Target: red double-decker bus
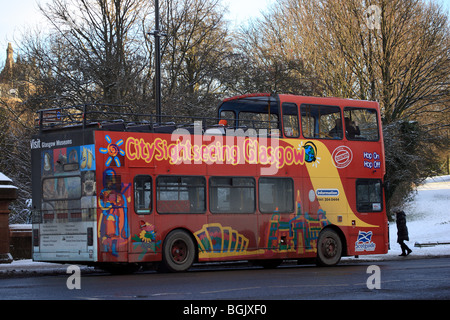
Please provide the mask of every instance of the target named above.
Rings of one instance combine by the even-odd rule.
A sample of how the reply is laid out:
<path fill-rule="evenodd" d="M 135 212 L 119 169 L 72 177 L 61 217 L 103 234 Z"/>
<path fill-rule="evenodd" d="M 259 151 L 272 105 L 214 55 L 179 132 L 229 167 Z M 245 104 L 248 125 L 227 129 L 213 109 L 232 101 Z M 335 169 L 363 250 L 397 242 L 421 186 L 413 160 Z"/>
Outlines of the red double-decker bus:
<path fill-rule="evenodd" d="M 383 141 L 379 108 L 376 102 L 288 95 L 252 94 L 225 99 L 219 106 L 217 118 L 192 118 L 157 116 L 163 120 L 156 124 L 156 116 L 133 113 L 125 107 L 97 105 L 86 105 L 38 111 L 39 134 L 32 138 L 33 238 L 33 260 L 98 265 L 105 268 L 122 267 L 132 269 L 142 266 L 159 265 L 171 271 L 186 271 L 195 262 L 248 260 L 264 266 L 275 266 L 288 259 L 314 258 L 319 265 L 335 266 L 343 256 L 375 254 L 385 254 L 388 250 L 388 224 L 385 209 L 383 183 L 385 171 Z"/>

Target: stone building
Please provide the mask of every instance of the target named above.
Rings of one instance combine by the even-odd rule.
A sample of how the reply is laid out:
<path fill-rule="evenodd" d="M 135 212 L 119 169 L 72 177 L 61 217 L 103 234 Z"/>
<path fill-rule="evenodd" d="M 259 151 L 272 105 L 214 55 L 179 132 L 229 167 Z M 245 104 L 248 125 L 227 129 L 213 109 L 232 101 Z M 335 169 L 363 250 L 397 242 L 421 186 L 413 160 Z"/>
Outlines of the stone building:
<path fill-rule="evenodd" d="M 14 51 L 10 42 L 8 43 L 6 61 L 4 66 L 0 73 L 0 99 L 5 99 L 22 100 L 28 97 L 33 92 L 32 75 L 32 66 L 24 61 L 18 55 L 16 60 L 14 60 Z"/>
<path fill-rule="evenodd" d="M 10 253 L 10 241 L 9 218 L 9 204 L 17 198 L 17 188 L 12 185 L 12 180 L 0 172 L 0 263 L 9 263 L 12 261 L 12 257 Z"/>

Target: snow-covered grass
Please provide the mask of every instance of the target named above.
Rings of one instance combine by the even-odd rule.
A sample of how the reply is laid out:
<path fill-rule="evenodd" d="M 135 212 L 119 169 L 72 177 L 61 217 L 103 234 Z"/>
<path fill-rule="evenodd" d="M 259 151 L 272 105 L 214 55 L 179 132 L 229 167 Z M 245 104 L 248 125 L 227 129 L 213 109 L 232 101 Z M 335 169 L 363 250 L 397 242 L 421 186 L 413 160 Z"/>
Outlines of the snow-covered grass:
<path fill-rule="evenodd" d="M 440 245 L 433 247 L 412 248 L 416 242 L 421 243 L 433 242 L 450 243 L 450 175 L 437 177 L 427 179 L 425 183 L 419 187 L 413 201 L 405 206 L 404 210 L 406 214 L 410 241 L 407 244 L 413 249 L 413 253 L 418 254 L 434 253 L 437 254 L 441 253 L 450 255 L 450 245 Z M 394 222 L 390 228 L 391 239 L 396 239 L 396 226 Z"/>
<path fill-rule="evenodd" d="M 415 244 L 440 243 L 450 243 L 450 175 L 427 179 L 417 190 L 412 201 L 407 204 L 403 209 L 405 211 L 410 241 L 404 242 L 414 251 L 406 258 L 434 256 L 441 256 L 445 255 L 450 256 L 450 245 L 440 245 L 416 247 Z M 395 257 L 401 254 L 401 250 L 397 240 L 397 227 L 395 221 L 390 223 L 389 227 L 390 237 L 390 249 L 387 255 L 361 256 L 361 258 L 372 260 L 380 260 Z M 399 257 L 400 260 L 406 257 Z"/>

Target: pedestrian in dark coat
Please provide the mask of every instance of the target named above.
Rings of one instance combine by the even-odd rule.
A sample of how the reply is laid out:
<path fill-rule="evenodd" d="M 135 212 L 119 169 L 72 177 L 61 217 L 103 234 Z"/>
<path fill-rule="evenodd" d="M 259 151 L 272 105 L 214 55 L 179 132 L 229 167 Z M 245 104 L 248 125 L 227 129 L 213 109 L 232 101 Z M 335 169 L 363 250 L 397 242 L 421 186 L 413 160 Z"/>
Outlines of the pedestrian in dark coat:
<path fill-rule="evenodd" d="M 408 228 L 407 230 L 406 221 L 406 216 L 404 212 L 405 211 L 400 210 L 396 212 L 396 217 L 397 231 L 398 229 L 397 236 L 398 236 L 397 241 L 400 245 L 401 246 L 402 254 L 399 256 L 405 256 L 409 255 L 412 251 L 404 242 L 405 241 L 409 241 Z"/>

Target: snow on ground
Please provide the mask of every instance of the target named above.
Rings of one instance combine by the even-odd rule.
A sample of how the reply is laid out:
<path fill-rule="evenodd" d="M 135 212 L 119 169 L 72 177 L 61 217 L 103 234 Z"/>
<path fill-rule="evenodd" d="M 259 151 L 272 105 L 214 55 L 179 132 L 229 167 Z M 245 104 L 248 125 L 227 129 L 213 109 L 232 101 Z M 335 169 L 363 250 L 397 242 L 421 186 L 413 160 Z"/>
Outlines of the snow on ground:
<path fill-rule="evenodd" d="M 410 241 L 406 244 L 413 246 L 416 242 L 420 243 L 433 242 L 450 243 L 450 175 L 426 179 L 425 183 L 419 187 L 413 201 L 404 207 L 406 215 Z M 425 252 L 446 254 L 450 255 L 450 245 L 438 245 L 438 246 L 426 248 L 416 248 L 413 252 L 419 254 Z M 394 222 L 390 228 L 391 240 L 394 235 L 396 241 L 396 226 Z"/>
<path fill-rule="evenodd" d="M 430 256 L 450 256 L 450 244 L 444 245 L 439 245 L 415 247 L 416 244 L 437 243 L 450 243 L 450 175 L 428 178 L 417 190 L 412 201 L 403 208 L 406 214 L 407 225 L 410 241 L 405 242 L 413 251 L 410 257 L 417 256 L 425 257 Z M 361 256 L 360 258 L 372 260 L 380 260 L 400 255 L 402 250 L 397 242 L 397 227 L 395 221 L 390 223 L 389 227 L 390 239 L 390 249 L 387 255 Z M 398 257 L 403 260 L 406 257 Z"/>

